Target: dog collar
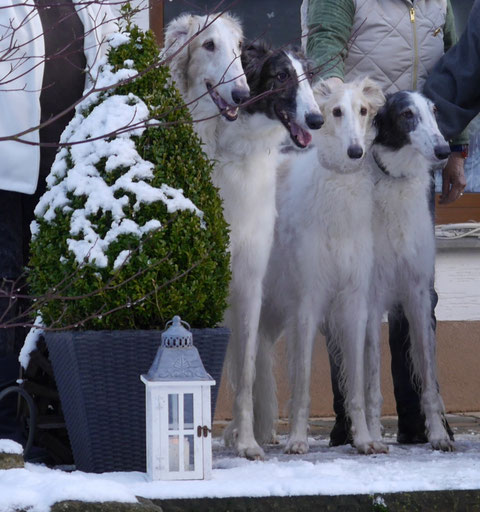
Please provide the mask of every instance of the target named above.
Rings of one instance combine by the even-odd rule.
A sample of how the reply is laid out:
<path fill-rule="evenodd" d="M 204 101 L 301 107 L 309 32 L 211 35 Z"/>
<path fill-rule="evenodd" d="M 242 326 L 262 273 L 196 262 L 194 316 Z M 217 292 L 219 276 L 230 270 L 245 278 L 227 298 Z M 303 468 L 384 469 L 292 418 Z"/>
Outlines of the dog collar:
<path fill-rule="evenodd" d="M 374 150 L 372 149 L 371 153 L 374 161 L 378 169 L 386 176 L 387 176 L 392 179 L 404 179 L 408 177 L 404 175 L 394 176 L 388 171 L 384 164 L 380 161 L 376 155 Z"/>
<path fill-rule="evenodd" d="M 375 163 L 380 170 L 382 172 L 387 176 L 391 177 L 391 175 L 386 168 L 379 160 L 376 155 L 374 150 L 372 150 L 372 155 Z"/>

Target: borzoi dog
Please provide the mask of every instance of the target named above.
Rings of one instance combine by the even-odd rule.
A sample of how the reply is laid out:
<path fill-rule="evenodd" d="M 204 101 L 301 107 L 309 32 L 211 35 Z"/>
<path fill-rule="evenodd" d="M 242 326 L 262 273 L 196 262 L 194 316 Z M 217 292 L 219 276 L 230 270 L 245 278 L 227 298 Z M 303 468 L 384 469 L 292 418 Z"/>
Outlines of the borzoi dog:
<path fill-rule="evenodd" d="M 194 121 L 194 128 L 204 145 L 204 150 L 211 159 L 216 157 L 218 131 L 223 130 L 228 121 L 235 121 L 238 116 L 238 106 L 249 97 L 249 90 L 241 62 L 241 50 L 243 38 L 242 28 L 237 19 L 227 13 L 205 16 L 183 15 L 171 21 L 166 28 L 164 57 L 167 58 L 172 77 L 191 113 Z"/>
<path fill-rule="evenodd" d="M 325 125 L 315 136 L 316 150 L 294 157 L 283 179 L 279 179 L 277 200 L 278 216 L 275 229 L 275 239 L 267 272 L 260 325 L 255 388 L 256 433 L 261 441 L 270 439 L 276 417 L 275 386 L 272 365 L 274 343 L 284 329 L 286 334 L 292 396 L 290 405 L 291 421 L 289 438 L 285 448 L 287 453 L 304 453 L 308 451 L 307 433 L 310 401 L 310 384 L 312 349 L 317 330 L 322 326 L 329 331 L 341 357 L 347 410 L 352 420 L 354 443 L 360 453 L 386 452 L 386 445 L 372 440 L 366 424 L 364 393 L 364 351 L 368 309 L 367 304 L 373 255 L 373 240 L 371 228 L 372 204 L 372 185 L 371 172 L 364 157 L 375 135 L 372 120 L 385 99 L 380 88 L 369 79 L 345 84 L 332 90 L 325 84 L 320 83 L 315 95 L 325 119 Z"/>
<path fill-rule="evenodd" d="M 263 458 L 264 454 L 254 437 L 253 426 L 254 419 L 252 390 L 255 377 L 255 359 L 257 351 L 257 332 L 262 299 L 262 285 L 271 249 L 276 213 L 275 200 L 276 174 L 280 145 L 288 131 L 293 142 L 303 149 L 313 139 L 308 130 L 321 128 L 323 120 L 308 80 L 306 64 L 300 56 L 293 51 L 273 51 L 260 42 L 246 47 L 242 54 L 242 60 L 250 88 L 252 99 L 240 112 L 238 120 L 219 133 L 213 181 L 219 188 L 224 204 L 224 214 L 230 226 L 230 244 L 232 271 L 230 291 L 230 306 L 225 319 L 232 332 L 227 357 L 230 377 L 235 394 L 232 421 L 225 433 L 226 443 L 235 446 L 238 455 L 252 459 Z"/>
<path fill-rule="evenodd" d="M 444 409 L 437 385 L 435 358 L 435 336 L 431 318 L 431 301 L 430 290 L 434 277 L 435 242 L 431 215 L 428 204 L 431 181 L 430 168 L 449 156 L 449 147 L 440 133 L 435 118 L 433 104 L 419 93 L 399 92 L 389 97 L 375 119 L 378 131 L 371 153 L 371 165 L 375 173 L 373 230 L 375 259 L 371 292 L 367 344 L 368 385 L 367 390 L 367 420 L 373 439 L 380 439 L 380 410 L 382 401 L 380 390 L 380 323 L 384 311 L 397 304 L 402 306 L 409 323 L 411 342 L 411 357 L 415 377 L 421 393 L 421 405 L 425 415 L 428 438 L 433 448 L 448 451 L 454 449 L 442 420 Z"/>

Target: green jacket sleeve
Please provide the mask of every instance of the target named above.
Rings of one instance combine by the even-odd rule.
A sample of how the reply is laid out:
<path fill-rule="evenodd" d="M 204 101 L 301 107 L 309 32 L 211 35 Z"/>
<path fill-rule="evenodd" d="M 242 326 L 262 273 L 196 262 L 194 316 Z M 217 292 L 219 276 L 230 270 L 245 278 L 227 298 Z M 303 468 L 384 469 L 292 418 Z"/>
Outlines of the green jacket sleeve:
<path fill-rule="evenodd" d="M 444 52 L 446 53 L 457 41 L 457 37 L 455 23 L 454 15 L 451 3 L 451 0 L 447 0 L 447 7 L 446 18 L 444 28 Z"/>
<path fill-rule="evenodd" d="M 352 30 L 355 12 L 354 0 L 310 0 L 308 7 L 308 18 L 307 23 L 309 32 L 307 42 L 307 56 L 313 61 L 316 78 L 326 79 L 332 77 L 344 78 L 344 63 Z"/>

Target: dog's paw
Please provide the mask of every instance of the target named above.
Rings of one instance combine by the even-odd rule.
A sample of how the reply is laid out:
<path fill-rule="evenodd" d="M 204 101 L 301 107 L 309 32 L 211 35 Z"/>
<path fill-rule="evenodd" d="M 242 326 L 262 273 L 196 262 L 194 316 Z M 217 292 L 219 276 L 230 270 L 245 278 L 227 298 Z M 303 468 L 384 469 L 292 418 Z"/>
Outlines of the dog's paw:
<path fill-rule="evenodd" d="M 227 426 L 224 431 L 223 436 L 225 446 L 230 447 L 235 447 L 238 436 L 238 430 L 236 426 L 232 420 Z"/>
<path fill-rule="evenodd" d="M 381 441 L 374 441 L 371 443 L 374 451 L 373 453 L 381 454 L 385 454 L 389 453 L 389 448 L 387 444 L 386 444 Z"/>
<path fill-rule="evenodd" d="M 366 442 L 360 442 L 355 444 L 356 450 L 357 448 L 358 453 L 367 455 L 382 454 L 380 453 L 386 454 L 389 450 L 387 445 L 382 442 L 378 441 L 370 441 Z"/>
<path fill-rule="evenodd" d="M 451 441 L 448 436 L 440 438 L 430 439 L 429 440 L 429 441 L 433 449 L 436 450 L 447 452 L 451 452 L 455 451 L 455 447 L 454 442 Z"/>
<path fill-rule="evenodd" d="M 276 433 L 274 432 L 272 432 L 272 434 L 270 438 L 266 441 L 266 444 L 273 445 L 279 445 L 280 443 L 279 439 Z"/>
<path fill-rule="evenodd" d="M 284 453 L 291 454 L 304 454 L 308 452 L 309 448 L 308 441 L 306 440 L 293 439 L 289 439 L 284 449 Z"/>
<path fill-rule="evenodd" d="M 248 446 L 237 446 L 237 452 L 238 456 L 245 458 L 249 460 L 256 460 L 263 461 L 265 457 L 265 454 L 263 450 L 259 445 L 255 443 L 254 445 Z"/>

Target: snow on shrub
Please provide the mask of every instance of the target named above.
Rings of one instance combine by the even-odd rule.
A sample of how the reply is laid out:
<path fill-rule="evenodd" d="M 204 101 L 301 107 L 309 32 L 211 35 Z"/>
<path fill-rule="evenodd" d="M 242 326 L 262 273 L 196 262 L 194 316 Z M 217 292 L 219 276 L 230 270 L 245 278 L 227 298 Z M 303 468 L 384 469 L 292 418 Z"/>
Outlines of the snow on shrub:
<path fill-rule="evenodd" d="M 109 87 L 119 81 L 140 75 L 130 82 L 87 97 L 62 136 L 62 143 L 72 144 L 61 148 L 47 180 L 48 188 L 35 210 L 36 220 L 32 225 L 32 252 L 28 275 L 31 292 L 38 297 L 39 310 L 45 326 L 72 326 L 91 329 L 161 328 L 176 313 L 196 327 L 213 326 L 221 320 L 225 309 L 229 275 L 228 233 L 218 192 L 209 180 L 212 169 L 193 130 L 190 117 L 177 90 L 170 84 L 168 68 L 154 64 L 159 54 L 152 33 L 142 33 L 137 27 L 128 27 L 129 32 L 115 38 L 107 60 L 101 64 L 96 86 Z"/>

